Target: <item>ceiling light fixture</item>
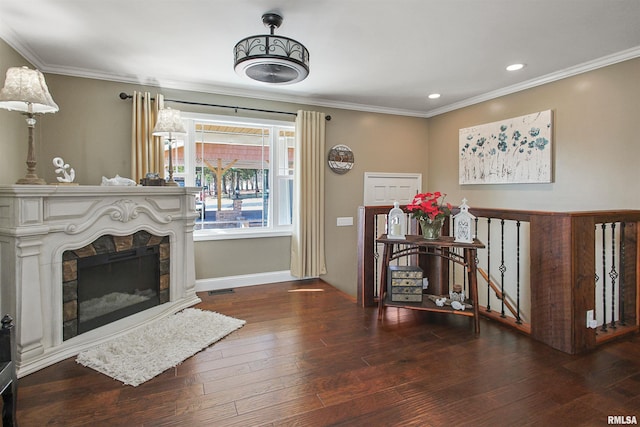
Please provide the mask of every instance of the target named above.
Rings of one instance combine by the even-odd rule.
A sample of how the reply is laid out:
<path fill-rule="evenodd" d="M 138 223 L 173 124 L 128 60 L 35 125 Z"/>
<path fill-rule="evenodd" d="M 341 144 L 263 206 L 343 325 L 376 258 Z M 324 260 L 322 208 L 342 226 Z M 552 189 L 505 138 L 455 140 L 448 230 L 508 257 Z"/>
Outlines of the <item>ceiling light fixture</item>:
<path fill-rule="evenodd" d="M 430 99 L 436 99 L 440 98 L 441 95 L 438 93 L 431 93 L 433 94 L 429 94 L 428 97 Z"/>
<path fill-rule="evenodd" d="M 521 70 L 526 65 L 519 63 L 515 63 L 517 64 L 512 64 L 506 67 L 506 70 L 509 71 L 514 71 Z"/>
<path fill-rule="evenodd" d="M 234 49 L 234 68 L 238 74 L 261 82 L 273 84 L 290 84 L 299 82 L 305 79 L 309 73 L 309 53 L 306 47 L 297 41 L 286 37 L 273 35 L 275 28 L 279 28 L 283 20 L 281 16 L 275 13 L 267 13 L 262 16 L 263 24 L 271 29 L 269 35 L 258 35 L 245 38 L 238 42 Z"/>

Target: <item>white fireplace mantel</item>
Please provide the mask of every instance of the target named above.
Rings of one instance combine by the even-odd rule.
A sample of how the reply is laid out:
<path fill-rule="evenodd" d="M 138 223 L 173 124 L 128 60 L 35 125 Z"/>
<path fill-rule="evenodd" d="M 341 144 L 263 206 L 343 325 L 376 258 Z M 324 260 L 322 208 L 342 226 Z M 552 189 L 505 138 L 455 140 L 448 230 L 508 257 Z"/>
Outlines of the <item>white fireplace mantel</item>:
<path fill-rule="evenodd" d="M 17 360 L 18 376 L 23 376 L 71 356 L 111 338 L 200 302 L 195 292 L 195 275 L 193 233 L 195 217 L 195 196 L 198 188 L 168 187 L 81 186 L 55 185 L 12 185 L 0 187 L 0 299 L 1 315 L 8 314 L 14 318 L 16 326 Z M 152 308 L 63 341 L 62 286 L 62 255 L 64 251 L 81 248 L 104 235 L 125 236 L 143 230 L 161 236 L 170 236 L 170 301 Z"/>

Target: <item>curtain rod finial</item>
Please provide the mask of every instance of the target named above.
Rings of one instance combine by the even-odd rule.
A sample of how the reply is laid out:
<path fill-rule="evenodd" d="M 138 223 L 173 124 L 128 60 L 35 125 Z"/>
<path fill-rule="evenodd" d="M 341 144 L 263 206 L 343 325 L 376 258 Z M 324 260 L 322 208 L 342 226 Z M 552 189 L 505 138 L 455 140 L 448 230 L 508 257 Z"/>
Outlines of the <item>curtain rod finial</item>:
<path fill-rule="evenodd" d="M 128 95 L 124 92 L 122 92 L 119 94 L 119 98 L 123 100 L 125 100 L 129 98 L 132 98 L 132 96 Z"/>

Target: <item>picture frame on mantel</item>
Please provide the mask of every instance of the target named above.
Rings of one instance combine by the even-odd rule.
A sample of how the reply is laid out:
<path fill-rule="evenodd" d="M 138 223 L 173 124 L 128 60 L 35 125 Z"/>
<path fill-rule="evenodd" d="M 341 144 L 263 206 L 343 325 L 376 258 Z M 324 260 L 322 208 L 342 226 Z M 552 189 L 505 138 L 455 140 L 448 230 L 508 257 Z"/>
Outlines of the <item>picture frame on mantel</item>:
<path fill-rule="evenodd" d="M 502 184 L 525 183 L 552 183 L 552 110 L 546 110 L 539 112 L 467 128 L 459 129 L 459 184 Z"/>

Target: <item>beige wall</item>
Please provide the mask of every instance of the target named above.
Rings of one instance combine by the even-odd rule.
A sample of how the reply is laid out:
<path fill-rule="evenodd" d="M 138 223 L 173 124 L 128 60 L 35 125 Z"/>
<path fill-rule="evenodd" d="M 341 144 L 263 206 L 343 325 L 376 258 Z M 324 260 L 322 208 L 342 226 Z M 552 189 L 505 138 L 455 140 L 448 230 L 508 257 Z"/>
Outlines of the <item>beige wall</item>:
<path fill-rule="evenodd" d="M 342 176 L 326 170 L 326 197 L 325 202 L 326 214 L 327 274 L 322 278 L 352 296 L 356 296 L 357 262 L 357 208 L 363 203 L 364 179 L 364 172 L 400 172 L 425 174 L 427 162 L 427 119 L 413 118 L 342 110 L 331 113 L 333 118 L 327 128 L 327 149 L 336 144 L 346 144 L 354 151 L 355 163 L 351 171 Z M 354 227 L 336 227 L 336 217 L 354 217 Z"/>
<path fill-rule="evenodd" d="M 201 241 L 195 243 L 195 263 L 197 279 L 204 279 L 282 271 L 289 270 L 290 237 L 273 237 L 272 238 Z"/>
<path fill-rule="evenodd" d="M 428 180 L 430 190 L 438 190 L 449 193 L 449 201 L 457 203 L 465 196 L 471 206 L 560 211 L 606 209 L 640 208 L 640 192 L 637 188 L 640 178 L 640 145 L 638 127 L 640 116 L 640 59 L 634 59 L 448 113 L 429 119 L 429 157 Z M 555 179 L 551 184 L 458 185 L 458 129 L 549 109 L 553 111 L 553 152 Z"/>
<path fill-rule="evenodd" d="M 130 86 L 112 82 L 47 74 L 46 78 L 51 94 L 60 108 L 59 112 L 42 117 L 43 136 L 38 147 L 38 174 L 48 182 L 57 182 L 52 161 L 58 155 L 74 168 L 77 182 L 83 185 L 100 185 L 102 176 L 113 177 L 117 174 L 124 177 L 130 177 L 131 115 L 131 103 L 120 100 L 117 96 L 121 90 L 128 90 Z"/>

